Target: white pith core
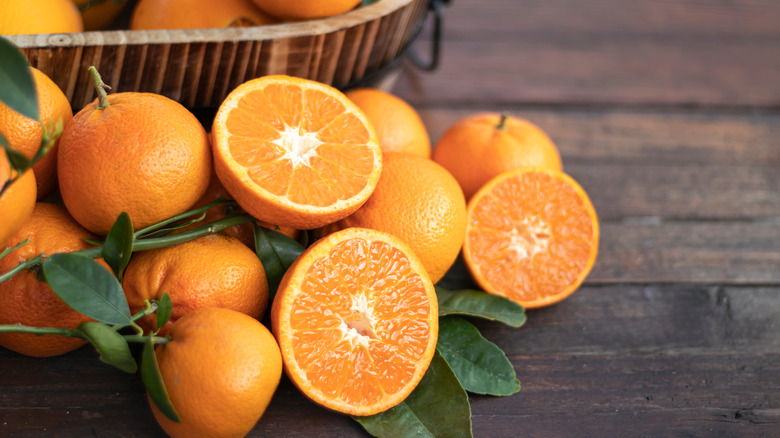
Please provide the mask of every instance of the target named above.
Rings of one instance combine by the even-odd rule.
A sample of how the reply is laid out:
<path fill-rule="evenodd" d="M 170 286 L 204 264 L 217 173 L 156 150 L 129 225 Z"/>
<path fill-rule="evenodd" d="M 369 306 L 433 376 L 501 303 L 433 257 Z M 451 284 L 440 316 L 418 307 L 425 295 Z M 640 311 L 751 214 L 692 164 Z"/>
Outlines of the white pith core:
<path fill-rule="evenodd" d="M 310 158 L 317 155 L 315 150 L 324 143 L 318 139 L 316 133 L 308 132 L 302 133 L 298 127 L 286 126 L 284 131 L 280 131 L 280 137 L 271 142 L 278 145 L 286 152 L 281 159 L 289 159 L 293 167 L 304 166 L 310 167 Z"/>
<path fill-rule="evenodd" d="M 359 345 L 364 347 L 368 347 L 369 340 L 379 339 L 374 330 L 375 322 L 373 307 L 369 302 L 366 294 L 357 294 L 353 299 L 350 311 L 353 313 L 348 317 L 344 318 L 339 328 L 343 338 L 350 342 L 353 348 Z"/>
<path fill-rule="evenodd" d="M 537 217 L 525 217 L 521 223 L 512 230 L 509 236 L 510 240 L 508 247 L 517 254 L 520 259 L 532 257 L 538 253 L 547 251 L 551 237 L 550 226 Z"/>

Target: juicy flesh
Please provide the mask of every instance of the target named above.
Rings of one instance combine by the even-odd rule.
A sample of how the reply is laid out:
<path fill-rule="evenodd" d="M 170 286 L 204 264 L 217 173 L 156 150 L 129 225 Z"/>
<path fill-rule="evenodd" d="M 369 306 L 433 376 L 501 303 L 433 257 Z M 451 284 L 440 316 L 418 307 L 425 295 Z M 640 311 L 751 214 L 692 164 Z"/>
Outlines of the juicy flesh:
<path fill-rule="evenodd" d="M 395 393 L 404 388 L 416 373 L 429 342 L 431 310 L 423 280 L 410 266 L 409 261 L 403 252 L 384 242 L 368 242 L 362 239 L 353 239 L 341 243 L 332 249 L 329 255 L 314 262 L 307 273 L 292 307 L 290 326 L 293 332 L 296 362 L 310 383 L 328 398 L 339 399 L 349 404 L 365 406 L 381 401 L 386 395 Z"/>
<path fill-rule="evenodd" d="M 374 153 L 366 145 L 370 139 L 370 133 L 362 121 L 336 99 L 323 91 L 290 84 L 270 84 L 264 88 L 251 91 L 243 96 L 227 117 L 226 125 L 229 133 L 228 148 L 235 162 L 244 168 L 247 176 L 256 184 L 274 195 L 302 205 L 328 206 L 350 198 L 364 189 L 374 167 Z"/>
<path fill-rule="evenodd" d="M 481 199 L 473 212 L 468 236 L 472 257 L 478 264 L 480 273 L 496 290 L 504 292 L 506 296 L 527 302 L 562 293 L 569 285 L 573 284 L 586 267 L 590 254 L 594 229 L 591 217 L 583 207 L 583 201 L 571 186 L 546 174 L 540 173 L 530 173 L 501 181 L 492 192 Z"/>

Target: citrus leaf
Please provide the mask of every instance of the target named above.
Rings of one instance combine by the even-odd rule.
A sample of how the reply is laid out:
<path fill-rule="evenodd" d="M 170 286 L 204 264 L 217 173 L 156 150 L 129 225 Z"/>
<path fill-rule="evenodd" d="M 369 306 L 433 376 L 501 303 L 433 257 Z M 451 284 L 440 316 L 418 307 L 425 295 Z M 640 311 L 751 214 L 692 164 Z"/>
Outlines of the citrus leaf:
<path fill-rule="evenodd" d="M 473 393 L 500 396 L 512 395 L 520 390 L 520 383 L 516 377 L 515 370 L 503 351 L 493 343 L 484 338 L 476 327 L 464 319 L 456 317 L 440 318 L 437 348 L 455 373 L 465 390 Z"/>
<path fill-rule="evenodd" d="M 6 38 L 0 36 L 0 84 L 4 84 L 0 88 L 0 101 L 15 111 L 34 120 L 39 121 L 38 96 L 33 77 L 29 69 L 29 62 L 20 50 Z"/>
<path fill-rule="evenodd" d="M 158 307 L 156 313 L 156 325 L 158 329 L 162 328 L 165 324 L 170 318 L 172 314 L 172 302 L 168 293 L 164 291 L 162 296 L 158 302 Z"/>
<path fill-rule="evenodd" d="M 303 252 L 304 248 L 301 244 L 279 232 L 260 226 L 254 225 L 255 244 L 256 252 L 262 263 L 264 268 L 269 287 L 269 299 L 273 300 L 278 287 L 285 272 L 299 255 Z"/>
<path fill-rule="evenodd" d="M 12 168 L 18 172 L 23 172 L 28 169 L 32 166 L 32 161 L 23 154 L 17 150 L 5 144 L 2 144 L 3 149 L 4 149 L 9 162 Z"/>
<path fill-rule="evenodd" d="M 134 243 L 134 232 L 132 222 L 128 213 L 122 212 L 114 223 L 105 240 L 103 247 L 102 253 L 104 261 L 110 266 L 121 284 L 123 273 L 129 262 L 131 257 Z"/>
<path fill-rule="evenodd" d="M 119 282 L 105 267 L 94 260 L 85 256 L 73 253 L 61 253 L 52 255 L 45 260 L 42 265 L 44 277 L 56 294 L 71 307 L 81 313 L 96 320 L 109 324 L 128 326 L 131 322 L 129 307 L 124 293 Z"/>
<path fill-rule="evenodd" d="M 500 322 L 516 328 L 522 326 L 526 321 L 525 309 L 518 304 L 504 297 L 493 295 L 480 291 L 467 289 L 455 291 L 448 290 L 437 286 L 436 290 L 439 306 L 439 316 L 458 315 L 476 317 Z"/>
<path fill-rule="evenodd" d="M 141 369 L 142 379 L 151 399 L 152 399 L 157 407 L 166 417 L 172 421 L 177 422 L 181 421 L 178 413 L 171 402 L 163 381 L 155 354 L 154 340 L 149 336 L 144 345 L 141 362 Z"/>
<path fill-rule="evenodd" d="M 468 396 L 444 358 L 437 350 L 428 369 L 415 390 L 400 404 L 386 411 L 375 415 L 362 417 L 352 417 L 367 431 L 377 438 L 414 437 L 442 438 L 447 437 L 472 437 L 471 412 Z"/>
<path fill-rule="evenodd" d="M 96 322 L 83 322 L 77 329 L 95 348 L 99 354 L 100 360 L 121 370 L 132 374 L 137 371 L 137 365 L 132 355 L 128 344 L 124 337 L 111 327 L 102 323 Z"/>

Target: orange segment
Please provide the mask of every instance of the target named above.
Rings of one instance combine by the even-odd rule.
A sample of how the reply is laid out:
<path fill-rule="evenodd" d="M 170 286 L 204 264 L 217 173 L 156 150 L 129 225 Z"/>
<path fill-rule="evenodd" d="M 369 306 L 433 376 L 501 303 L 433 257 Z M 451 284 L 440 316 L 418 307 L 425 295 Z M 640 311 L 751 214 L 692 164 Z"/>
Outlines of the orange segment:
<path fill-rule="evenodd" d="M 348 216 L 363 204 L 375 188 L 382 168 L 382 156 L 374 129 L 361 110 L 335 88 L 313 81 L 280 75 L 250 80 L 232 91 L 219 108 L 213 127 L 215 170 L 221 182 L 242 208 L 259 219 L 271 223 L 302 229 L 317 228 Z"/>
<path fill-rule="evenodd" d="M 425 373 L 435 350 L 438 332 L 438 306 L 433 286 L 424 267 L 411 250 L 399 239 L 385 232 L 360 228 L 348 228 L 321 239 L 299 256 L 284 277 L 274 300 L 271 317 L 273 330 L 282 351 L 286 373 L 298 388 L 315 402 L 334 410 L 353 415 L 371 415 L 393 407 L 405 399 Z"/>
<path fill-rule="evenodd" d="M 465 261 L 475 281 L 487 292 L 507 297 L 528 308 L 547 306 L 563 300 L 576 290 L 590 271 L 595 261 L 598 248 L 599 226 L 595 210 L 585 192 L 576 181 L 559 171 L 527 167 L 503 173 L 486 184 L 469 203 L 467 229 L 463 252 Z"/>

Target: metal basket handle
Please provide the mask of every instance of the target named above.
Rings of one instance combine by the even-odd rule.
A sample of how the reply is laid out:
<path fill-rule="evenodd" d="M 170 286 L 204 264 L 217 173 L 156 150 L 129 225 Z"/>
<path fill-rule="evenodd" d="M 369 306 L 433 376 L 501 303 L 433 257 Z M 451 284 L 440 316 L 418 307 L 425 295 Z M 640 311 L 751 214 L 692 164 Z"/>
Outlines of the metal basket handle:
<path fill-rule="evenodd" d="M 417 67 L 425 71 L 433 71 L 438 67 L 441 49 L 441 43 L 442 25 L 445 6 L 449 4 L 451 0 L 430 0 L 429 7 L 429 11 L 433 13 L 434 20 L 433 25 L 433 36 L 431 46 L 431 54 L 428 61 L 423 60 L 416 51 L 412 50 L 409 54 L 410 58 Z"/>

